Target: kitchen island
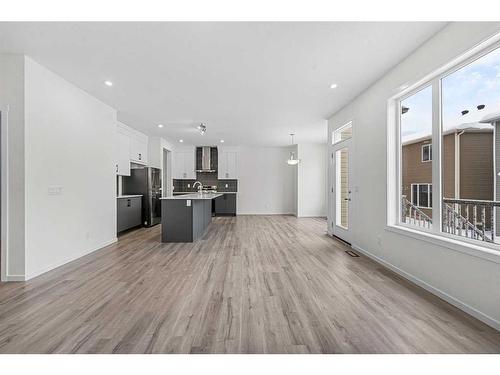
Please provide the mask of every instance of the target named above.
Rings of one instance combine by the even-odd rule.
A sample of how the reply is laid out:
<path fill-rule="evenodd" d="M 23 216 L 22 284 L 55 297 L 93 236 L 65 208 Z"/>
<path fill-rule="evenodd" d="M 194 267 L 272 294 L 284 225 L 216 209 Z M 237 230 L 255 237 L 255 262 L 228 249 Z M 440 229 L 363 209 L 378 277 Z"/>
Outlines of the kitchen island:
<path fill-rule="evenodd" d="M 162 219 L 161 217 L 162 227 L 162 242 L 194 242 L 204 234 L 212 219 L 212 200 L 223 195 L 222 193 L 211 193 L 195 193 L 165 197 L 161 199 Z"/>

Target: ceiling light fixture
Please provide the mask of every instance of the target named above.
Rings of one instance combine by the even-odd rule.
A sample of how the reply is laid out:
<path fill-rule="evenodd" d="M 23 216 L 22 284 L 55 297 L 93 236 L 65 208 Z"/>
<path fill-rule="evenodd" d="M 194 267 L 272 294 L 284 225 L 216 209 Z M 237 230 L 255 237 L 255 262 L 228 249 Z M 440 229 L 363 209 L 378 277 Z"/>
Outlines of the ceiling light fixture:
<path fill-rule="evenodd" d="M 199 126 L 198 124 L 197 130 L 198 129 L 201 135 L 204 135 L 206 131 L 206 125 L 205 125 L 202 123 L 201 122 Z"/>
<path fill-rule="evenodd" d="M 108 80 L 104 81 L 104 84 L 109 87 L 113 86 L 113 82 L 112 82 Z"/>
<path fill-rule="evenodd" d="M 179 142 L 182 143 L 184 142 L 183 139 L 180 139 Z"/>
<path fill-rule="evenodd" d="M 292 152 L 291 150 L 289 159 L 287 160 L 287 164 L 290 165 L 296 165 L 300 163 L 300 159 L 295 158 L 295 155 L 293 151 Z M 294 143 L 294 133 L 292 133 L 290 134 L 291 138 L 291 144 L 293 147 Z"/>
<path fill-rule="evenodd" d="M 162 124 L 158 124 L 158 125 L 159 128 L 163 128 L 165 126 Z"/>
<path fill-rule="evenodd" d="M 221 138 L 220 143 L 224 143 L 224 140 L 222 139 Z"/>
<path fill-rule="evenodd" d="M 332 89 L 336 89 L 338 86 L 338 84 L 334 83 L 330 85 L 331 90 Z"/>

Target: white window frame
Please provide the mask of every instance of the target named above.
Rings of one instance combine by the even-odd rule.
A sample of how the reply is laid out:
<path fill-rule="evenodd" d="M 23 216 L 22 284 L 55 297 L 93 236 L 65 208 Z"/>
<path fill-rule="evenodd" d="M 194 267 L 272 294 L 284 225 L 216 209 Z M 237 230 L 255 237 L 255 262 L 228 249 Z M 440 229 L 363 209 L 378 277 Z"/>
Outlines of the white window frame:
<path fill-rule="evenodd" d="M 401 234 L 482 258 L 495 262 L 500 264 L 500 246 L 463 237 L 459 237 L 441 231 L 442 211 L 441 201 L 442 197 L 441 177 L 442 173 L 441 163 L 442 125 L 441 80 L 447 76 L 468 65 L 496 49 L 500 48 L 500 32 L 477 45 L 459 57 L 428 75 L 413 84 L 394 90 L 398 93 L 388 99 L 387 106 L 388 115 L 387 128 L 387 215 L 386 230 Z M 432 224 L 430 228 L 416 227 L 408 223 L 402 222 L 400 205 L 402 192 L 401 187 L 402 180 L 401 171 L 401 143 L 400 124 L 401 102 L 405 99 L 424 89 L 428 86 L 432 86 L 432 147 L 433 156 L 431 161 L 432 165 L 433 204 L 432 211 Z"/>
<path fill-rule="evenodd" d="M 337 133 L 341 133 L 345 128 L 350 127 L 352 129 L 353 125 L 352 121 L 349 121 L 340 127 L 332 131 L 332 146 L 352 138 L 352 131 L 351 129 L 351 136 L 348 138 L 335 141 L 335 134 Z"/>
<path fill-rule="evenodd" d="M 416 207 L 421 208 L 428 209 L 432 209 L 432 206 L 421 206 L 420 203 L 420 186 L 426 185 L 428 190 L 427 192 L 428 198 L 428 202 L 431 202 L 431 193 L 432 183 L 411 183 L 410 190 L 411 188 L 411 203 L 414 204 L 413 201 L 414 195 L 413 190 L 413 186 L 417 186 L 417 197 L 416 201 L 417 201 Z"/>
<path fill-rule="evenodd" d="M 422 145 L 421 152 L 421 161 L 422 163 L 431 162 L 432 160 L 432 143 L 428 143 L 430 144 L 426 144 Z M 429 158 L 428 160 L 424 160 L 424 148 L 429 148 Z"/>

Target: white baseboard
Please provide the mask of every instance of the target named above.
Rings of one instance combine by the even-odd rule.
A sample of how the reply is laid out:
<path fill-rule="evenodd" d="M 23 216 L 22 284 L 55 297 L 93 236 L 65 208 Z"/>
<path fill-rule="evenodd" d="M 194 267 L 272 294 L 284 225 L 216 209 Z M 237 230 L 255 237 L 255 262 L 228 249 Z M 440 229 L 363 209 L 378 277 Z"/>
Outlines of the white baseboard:
<path fill-rule="evenodd" d="M 92 248 L 83 251 L 79 253 L 63 259 L 53 263 L 48 266 L 42 268 L 28 274 L 26 276 L 24 280 L 29 280 L 40 275 L 44 273 L 52 270 L 86 255 L 101 249 L 114 243 L 117 242 L 117 237 L 115 237 L 106 241 Z"/>
<path fill-rule="evenodd" d="M 296 217 L 303 218 L 319 218 L 326 219 L 326 216 L 324 215 L 318 214 L 314 214 L 316 215 L 300 215 Z"/>
<path fill-rule="evenodd" d="M 238 211 L 237 216 L 295 216 L 295 214 L 291 213 L 278 213 L 274 212 L 270 213 L 256 212 L 239 212 Z"/>
<path fill-rule="evenodd" d="M 2 281 L 10 282 L 14 282 L 25 281 L 26 279 L 24 275 L 6 275 L 5 280 Z"/>
<path fill-rule="evenodd" d="M 500 331 L 500 321 L 495 319 L 472 307 L 466 303 L 433 286 L 413 275 L 403 270 L 366 250 L 365 250 L 354 244 L 351 247 L 356 250 L 382 265 L 390 269 L 401 276 L 407 279 L 456 307 L 481 321 L 495 329 Z"/>

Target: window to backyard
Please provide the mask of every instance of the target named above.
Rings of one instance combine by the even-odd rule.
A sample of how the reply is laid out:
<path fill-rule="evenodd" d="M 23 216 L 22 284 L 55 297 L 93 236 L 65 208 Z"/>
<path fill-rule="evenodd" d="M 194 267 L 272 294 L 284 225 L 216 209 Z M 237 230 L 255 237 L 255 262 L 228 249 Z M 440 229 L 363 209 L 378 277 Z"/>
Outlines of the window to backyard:
<path fill-rule="evenodd" d="M 500 120 L 492 114 L 500 113 L 500 48 L 490 48 L 487 52 L 480 53 L 397 99 L 398 148 L 397 159 L 399 181 L 398 202 L 398 222 L 403 225 L 474 243 L 482 243 L 494 247 L 500 244 L 500 203 L 500 172 Z"/>

